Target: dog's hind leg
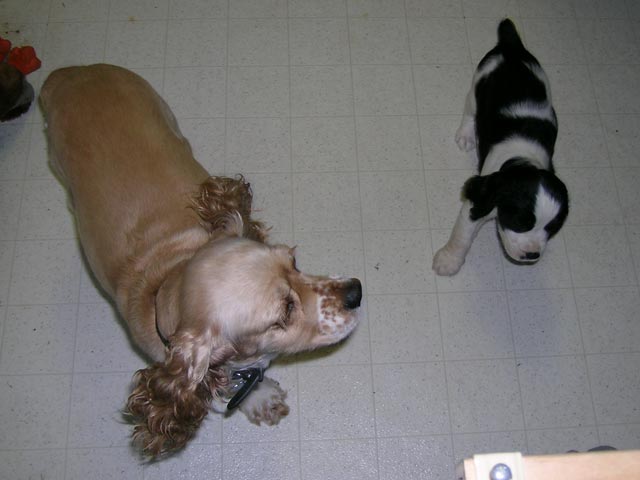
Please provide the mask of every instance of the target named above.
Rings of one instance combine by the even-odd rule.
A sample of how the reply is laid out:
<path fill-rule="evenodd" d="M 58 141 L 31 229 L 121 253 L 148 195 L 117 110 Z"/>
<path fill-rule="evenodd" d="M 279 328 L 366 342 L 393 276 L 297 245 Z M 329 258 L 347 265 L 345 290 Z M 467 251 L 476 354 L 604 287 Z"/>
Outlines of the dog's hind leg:
<path fill-rule="evenodd" d="M 461 123 L 455 135 L 455 140 L 460 149 L 466 152 L 468 152 L 474 149 L 476 145 L 475 118 L 476 105 L 474 89 L 472 88 L 467 94 L 463 116 Z"/>

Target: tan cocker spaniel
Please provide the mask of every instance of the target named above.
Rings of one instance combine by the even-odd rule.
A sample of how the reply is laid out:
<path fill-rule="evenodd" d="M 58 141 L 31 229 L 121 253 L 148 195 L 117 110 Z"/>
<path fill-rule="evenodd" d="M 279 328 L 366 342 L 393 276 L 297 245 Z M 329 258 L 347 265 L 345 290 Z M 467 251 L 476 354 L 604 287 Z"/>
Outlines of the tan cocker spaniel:
<path fill-rule="evenodd" d="M 242 178 L 211 177 L 195 159 L 169 108 L 145 80 L 125 69 L 109 65 L 63 68 L 50 74 L 39 95 L 45 117 L 52 168 L 67 188 L 84 252 L 97 281 L 114 301 L 136 344 L 156 363 L 136 373 L 126 409 L 135 422 L 134 439 L 151 458 L 183 448 L 211 408 L 223 412 L 230 400 L 237 404 L 247 385 L 262 380 L 262 372 L 276 356 L 333 344 L 347 337 L 355 327 L 363 289 L 357 279 L 306 275 L 296 268 L 293 248 L 265 243 L 266 231 L 262 224 L 251 219 L 251 190 Z M 253 423 L 275 424 L 288 413 L 284 392 L 274 380 L 265 378 L 239 407 Z"/>

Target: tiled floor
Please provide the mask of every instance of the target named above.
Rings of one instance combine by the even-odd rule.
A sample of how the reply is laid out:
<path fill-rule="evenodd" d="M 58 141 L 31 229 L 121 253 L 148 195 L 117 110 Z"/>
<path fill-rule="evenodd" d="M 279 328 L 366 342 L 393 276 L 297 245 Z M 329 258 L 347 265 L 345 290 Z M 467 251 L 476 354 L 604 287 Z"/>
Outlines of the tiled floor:
<path fill-rule="evenodd" d="M 487 451 L 562 452 L 608 444 L 620 448 L 640 448 L 640 188 L 640 3 L 632 0 L 0 0 L 0 36 L 35 46 L 44 67 L 29 77 L 36 86 L 57 66 L 107 61 L 132 68 L 151 81 L 172 106 L 200 161 L 214 174 L 243 172 L 253 184 L 259 215 L 272 226 L 275 240 L 298 245 L 301 267 L 311 272 L 356 275 L 365 282 L 367 319 L 341 348 L 278 363 L 272 372 L 288 390 L 292 414 L 276 428 L 254 427 L 238 414 L 227 419 L 212 415 L 185 453 L 168 461 L 144 466 L 128 448 L 129 427 L 119 418 L 132 372 L 145 364 L 133 351 L 109 304 L 98 294 L 84 268 L 63 190 L 47 169 L 42 121 L 36 108 L 19 121 L 0 125 L 0 478 L 7 479 L 453 479 L 453 465 L 468 454 Z M 572 208 L 568 223 L 537 267 L 515 267 L 503 259 L 491 226 L 483 228 L 462 271 L 454 278 L 436 278 L 430 268 L 432 253 L 444 243 L 459 207 L 459 186 L 474 170 L 473 162 L 452 141 L 475 63 L 494 44 L 497 20 L 509 14 L 548 72 L 561 124 L 555 164 L 571 190 Z"/>

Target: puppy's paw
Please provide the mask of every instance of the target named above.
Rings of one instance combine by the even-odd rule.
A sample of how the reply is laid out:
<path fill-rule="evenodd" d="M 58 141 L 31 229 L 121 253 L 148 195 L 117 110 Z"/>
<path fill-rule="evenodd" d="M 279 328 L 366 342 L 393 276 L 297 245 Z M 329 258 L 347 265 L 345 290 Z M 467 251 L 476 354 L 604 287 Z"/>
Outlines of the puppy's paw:
<path fill-rule="evenodd" d="M 247 417 L 251 423 L 258 425 L 276 425 L 284 417 L 289 414 L 289 408 L 285 401 L 287 394 L 275 380 L 266 377 L 258 386 L 241 404 L 239 408 Z"/>
<path fill-rule="evenodd" d="M 452 253 L 447 247 L 443 247 L 434 256 L 432 267 L 436 274 L 442 276 L 451 276 L 457 273 L 464 263 L 466 257 Z"/>
<path fill-rule="evenodd" d="M 462 125 L 457 131 L 455 136 L 455 140 L 459 148 L 463 151 L 468 152 L 476 148 L 476 144 L 475 133 L 472 124 L 470 129 L 467 125 Z"/>

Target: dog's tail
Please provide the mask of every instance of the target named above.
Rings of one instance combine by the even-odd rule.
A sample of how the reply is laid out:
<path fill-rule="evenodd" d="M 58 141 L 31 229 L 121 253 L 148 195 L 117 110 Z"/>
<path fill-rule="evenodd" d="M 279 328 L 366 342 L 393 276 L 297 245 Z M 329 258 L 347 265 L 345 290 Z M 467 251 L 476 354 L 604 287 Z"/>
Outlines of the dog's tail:
<path fill-rule="evenodd" d="M 498 46 L 502 51 L 503 55 L 507 58 L 520 58 L 526 50 L 513 22 L 509 18 L 502 20 L 498 27 Z"/>

